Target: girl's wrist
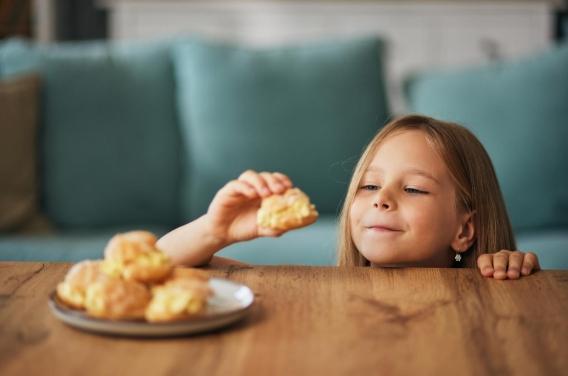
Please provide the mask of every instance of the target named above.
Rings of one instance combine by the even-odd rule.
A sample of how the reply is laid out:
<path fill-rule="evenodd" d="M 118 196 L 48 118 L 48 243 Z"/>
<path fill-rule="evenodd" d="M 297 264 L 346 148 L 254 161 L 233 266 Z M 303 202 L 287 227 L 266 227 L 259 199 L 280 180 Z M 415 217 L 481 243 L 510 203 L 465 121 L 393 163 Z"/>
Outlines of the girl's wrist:
<path fill-rule="evenodd" d="M 167 254 L 175 264 L 194 266 L 206 265 L 218 251 L 230 244 L 224 237 L 219 236 L 209 218 L 205 215 L 172 231 L 158 240 L 157 246 Z"/>
<path fill-rule="evenodd" d="M 210 215 L 206 213 L 197 220 L 201 222 L 203 231 L 203 235 L 207 240 L 213 249 L 217 249 L 214 253 L 221 249 L 234 243 L 234 241 L 229 240 L 227 235 L 225 231 L 220 231 L 216 225 L 212 221 Z"/>

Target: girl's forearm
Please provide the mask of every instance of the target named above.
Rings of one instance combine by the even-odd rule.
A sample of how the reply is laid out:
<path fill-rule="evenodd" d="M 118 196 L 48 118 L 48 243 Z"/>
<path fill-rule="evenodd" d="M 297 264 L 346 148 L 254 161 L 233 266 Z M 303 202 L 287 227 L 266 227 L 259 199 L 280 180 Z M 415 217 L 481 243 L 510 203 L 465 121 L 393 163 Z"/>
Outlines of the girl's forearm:
<path fill-rule="evenodd" d="M 206 215 L 205 215 L 168 233 L 158 240 L 157 247 L 167 254 L 171 258 L 173 263 L 182 265 L 193 266 L 205 265 L 209 263 L 214 254 L 227 245 L 218 238 L 213 235 L 208 226 Z"/>

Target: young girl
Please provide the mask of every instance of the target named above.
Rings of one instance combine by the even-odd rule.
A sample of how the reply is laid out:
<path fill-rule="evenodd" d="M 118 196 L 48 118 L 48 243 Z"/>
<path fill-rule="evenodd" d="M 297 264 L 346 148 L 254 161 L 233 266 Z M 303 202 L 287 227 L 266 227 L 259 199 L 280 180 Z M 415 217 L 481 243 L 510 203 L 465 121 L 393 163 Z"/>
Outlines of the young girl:
<path fill-rule="evenodd" d="M 339 227 L 339 266 L 416 267 L 444 267 L 459 266 L 478 267 L 484 276 L 499 279 L 516 279 L 540 268 L 535 254 L 515 251 L 516 246 L 511 226 L 491 161 L 483 146 L 471 132 L 461 126 L 418 115 L 411 115 L 396 119 L 388 124 L 373 138 L 356 166 L 341 213 Z M 219 190 L 205 215 L 165 235 L 157 244 L 177 263 L 193 266 L 208 264 L 239 264 L 235 261 L 213 256 L 216 252 L 229 244 L 264 236 L 279 236 L 284 232 L 258 227 L 256 217 L 262 199 L 276 193 L 282 193 L 293 185 L 288 177 L 280 173 L 258 173 L 249 170 Z"/>

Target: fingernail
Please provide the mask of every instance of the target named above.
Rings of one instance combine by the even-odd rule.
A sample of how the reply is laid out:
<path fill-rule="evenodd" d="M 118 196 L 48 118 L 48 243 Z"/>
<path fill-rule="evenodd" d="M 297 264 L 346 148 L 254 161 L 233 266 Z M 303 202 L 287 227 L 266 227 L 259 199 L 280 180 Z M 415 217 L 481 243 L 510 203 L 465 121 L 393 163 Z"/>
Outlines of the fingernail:
<path fill-rule="evenodd" d="M 488 266 L 483 269 L 483 273 L 488 273 L 492 271 L 493 269 L 490 267 Z"/>
<path fill-rule="evenodd" d="M 509 272 L 509 276 L 512 278 L 518 278 L 519 276 L 519 272 L 516 270 L 510 270 Z"/>
<path fill-rule="evenodd" d="M 276 190 L 283 190 L 284 188 L 284 186 L 282 184 L 278 183 L 277 182 L 274 186 Z"/>
<path fill-rule="evenodd" d="M 529 274 L 529 272 L 530 272 L 528 268 L 526 268 L 526 267 L 522 269 L 522 273 L 525 275 Z"/>
<path fill-rule="evenodd" d="M 264 194 L 269 194 L 270 192 L 267 188 L 263 187 L 262 189 L 261 187 L 261 193 Z"/>

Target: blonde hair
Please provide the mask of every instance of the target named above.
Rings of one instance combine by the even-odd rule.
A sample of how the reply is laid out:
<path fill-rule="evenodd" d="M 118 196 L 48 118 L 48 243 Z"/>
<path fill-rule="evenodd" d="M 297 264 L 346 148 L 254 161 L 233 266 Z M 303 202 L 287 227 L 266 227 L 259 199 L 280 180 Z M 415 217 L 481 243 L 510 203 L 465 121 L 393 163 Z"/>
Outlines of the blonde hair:
<path fill-rule="evenodd" d="M 385 139 L 394 133 L 409 130 L 419 130 L 424 133 L 428 141 L 440 154 L 446 165 L 455 184 L 457 203 L 460 208 L 474 213 L 475 239 L 472 245 L 462 256 L 463 265 L 474 268 L 478 256 L 483 253 L 491 253 L 504 249 L 515 250 L 516 246 L 513 232 L 494 168 L 489 156 L 481 143 L 469 130 L 457 124 L 438 120 L 420 115 L 407 115 L 393 120 L 378 132 L 365 149 L 354 170 L 340 215 L 338 247 L 338 266 L 369 266 L 370 262 L 358 251 L 352 239 L 350 224 L 350 210 L 364 173 L 371 162 L 377 149 Z"/>

